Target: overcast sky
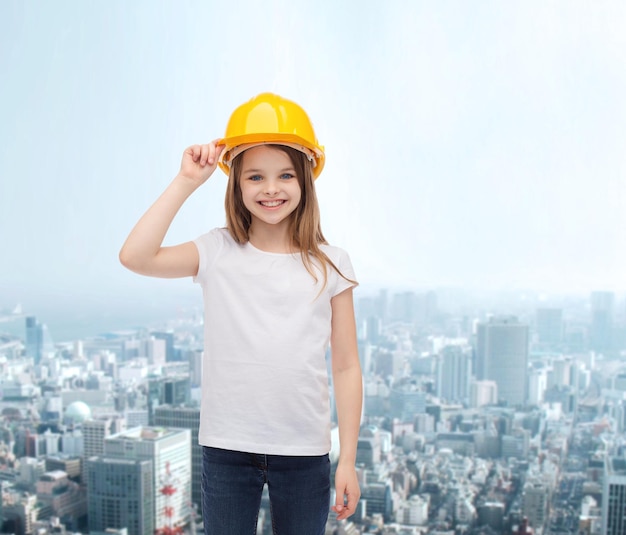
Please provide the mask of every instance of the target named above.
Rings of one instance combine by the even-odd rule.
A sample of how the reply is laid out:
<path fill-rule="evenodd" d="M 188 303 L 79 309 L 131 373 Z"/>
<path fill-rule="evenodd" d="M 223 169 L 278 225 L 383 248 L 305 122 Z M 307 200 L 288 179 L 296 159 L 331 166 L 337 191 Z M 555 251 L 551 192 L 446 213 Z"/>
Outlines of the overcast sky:
<path fill-rule="evenodd" d="M 117 252 L 136 220 L 176 174 L 184 147 L 221 136 L 232 109 L 262 91 L 273 91 L 299 102 L 308 112 L 327 151 L 327 166 L 317 182 L 324 232 L 331 243 L 347 248 L 361 283 L 402 287 L 530 288 L 547 291 L 625 290 L 626 278 L 626 4 L 622 2 L 585 1 L 523 2 L 319 1 L 283 0 L 230 2 L 3 0 L 0 4 L 0 304 L 36 297 L 98 298 L 166 291 L 199 291 L 191 281 L 155 281 L 134 275 L 118 265 Z M 166 243 L 183 242 L 224 223 L 223 200 L 226 178 L 219 170 L 186 204 L 171 229 Z"/>

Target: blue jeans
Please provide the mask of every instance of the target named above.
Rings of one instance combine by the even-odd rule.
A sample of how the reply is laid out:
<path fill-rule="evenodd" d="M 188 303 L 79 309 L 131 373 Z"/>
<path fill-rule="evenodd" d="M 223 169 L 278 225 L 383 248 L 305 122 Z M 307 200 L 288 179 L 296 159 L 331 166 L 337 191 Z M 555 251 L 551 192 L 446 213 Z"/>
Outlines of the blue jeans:
<path fill-rule="evenodd" d="M 263 487 L 267 483 L 269 495 L 273 535 L 324 535 L 330 504 L 330 463 L 328 455 L 316 456 L 289 456 L 254 454 L 220 449 L 204 446 L 203 452 L 202 495 L 202 511 L 205 535 L 255 535 Z"/>

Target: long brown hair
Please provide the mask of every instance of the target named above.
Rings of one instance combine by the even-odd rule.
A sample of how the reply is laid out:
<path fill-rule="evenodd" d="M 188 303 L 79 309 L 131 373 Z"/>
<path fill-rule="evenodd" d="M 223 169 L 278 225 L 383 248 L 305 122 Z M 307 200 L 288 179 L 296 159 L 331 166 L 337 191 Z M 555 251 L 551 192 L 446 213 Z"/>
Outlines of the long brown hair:
<path fill-rule="evenodd" d="M 313 180 L 312 165 L 301 151 L 285 145 L 273 144 L 269 147 L 285 152 L 291 160 L 301 191 L 301 198 L 299 204 L 289 217 L 289 232 L 292 249 L 299 250 L 304 266 L 317 283 L 313 259 L 317 261 L 324 275 L 324 288 L 327 282 L 328 266 L 332 267 L 339 275 L 350 282 L 357 283 L 344 276 L 338 268 L 321 249 L 320 245 L 328 244 L 322 233 L 320 221 L 319 207 Z M 227 228 L 233 239 L 240 244 L 249 242 L 249 230 L 252 222 L 251 215 L 243 202 L 240 184 L 244 151 L 233 159 L 230 169 L 229 177 L 225 199 L 225 205 Z"/>

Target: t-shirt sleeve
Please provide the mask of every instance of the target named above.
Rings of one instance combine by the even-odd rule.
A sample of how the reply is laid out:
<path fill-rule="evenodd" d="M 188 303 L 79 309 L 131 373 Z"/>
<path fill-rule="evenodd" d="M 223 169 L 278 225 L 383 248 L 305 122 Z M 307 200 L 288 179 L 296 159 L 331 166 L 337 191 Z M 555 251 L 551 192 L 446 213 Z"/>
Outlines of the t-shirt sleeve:
<path fill-rule="evenodd" d="M 350 258 L 347 252 L 337 247 L 337 252 L 336 259 L 333 259 L 334 262 L 341 274 L 336 274 L 335 279 L 335 286 L 331 294 L 332 298 L 340 293 L 349 288 L 356 287 L 358 284 Z"/>
<path fill-rule="evenodd" d="M 224 238 L 222 229 L 214 229 L 209 232 L 200 236 L 193 241 L 198 250 L 199 258 L 199 266 L 197 275 L 193 279 L 194 283 L 204 284 L 208 275 L 210 269 L 224 244 Z"/>

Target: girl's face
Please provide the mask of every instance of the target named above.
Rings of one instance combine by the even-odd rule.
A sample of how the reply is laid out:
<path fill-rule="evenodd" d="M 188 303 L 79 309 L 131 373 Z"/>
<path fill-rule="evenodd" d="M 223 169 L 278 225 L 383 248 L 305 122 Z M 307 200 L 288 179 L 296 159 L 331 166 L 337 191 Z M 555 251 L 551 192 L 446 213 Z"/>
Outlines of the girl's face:
<path fill-rule="evenodd" d="M 262 145 L 246 150 L 242 155 L 242 169 L 240 177 L 240 186 L 243 203 L 252 216 L 251 227 L 261 224 L 274 225 L 287 224 L 290 216 L 299 205 L 301 198 L 301 190 L 294 166 L 288 154 L 269 145 Z"/>

